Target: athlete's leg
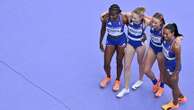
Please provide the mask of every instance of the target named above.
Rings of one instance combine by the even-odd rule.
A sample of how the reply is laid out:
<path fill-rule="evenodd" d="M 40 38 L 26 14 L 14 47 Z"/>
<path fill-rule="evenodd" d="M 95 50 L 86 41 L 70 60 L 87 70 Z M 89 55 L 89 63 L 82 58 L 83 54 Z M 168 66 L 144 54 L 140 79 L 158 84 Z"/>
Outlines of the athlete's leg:
<path fill-rule="evenodd" d="M 116 91 L 118 91 L 120 88 L 120 77 L 122 72 L 123 66 L 123 64 L 122 60 L 123 62 L 124 51 L 125 45 L 121 45 L 123 46 L 118 46 L 116 47 L 116 51 L 117 55 L 116 55 L 117 69 L 117 76 L 115 82 L 113 86 L 113 90 Z"/>
<path fill-rule="evenodd" d="M 131 64 L 135 53 L 135 49 L 129 44 L 128 43 L 125 49 L 124 62 L 124 73 L 125 87 L 118 93 L 117 97 L 121 98 L 122 97 L 126 94 L 129 93 L 129 83 L 131 75 Z"/>
<path fill-rule="evenodd" d="M 115 51 L 115 46 L 111 45 L 107 45 L 104 52 L 104 69 L 106 73 L 107 77 L 106 75 L 106 79 L 105 77 L 100 83 L 100 86 L 104 88 L 105 87 L 107 86 L 108 82 L 109 82 L 111 77 L 110 70 L 111 69 L 110 65 L 112 57 Z"/>

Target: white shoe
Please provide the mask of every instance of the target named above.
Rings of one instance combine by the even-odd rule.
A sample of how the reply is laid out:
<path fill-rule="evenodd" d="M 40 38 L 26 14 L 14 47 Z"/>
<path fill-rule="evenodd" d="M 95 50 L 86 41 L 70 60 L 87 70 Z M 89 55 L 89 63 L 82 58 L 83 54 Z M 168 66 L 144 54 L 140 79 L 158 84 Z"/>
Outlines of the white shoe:
<path fill-rule="evenodd" d="M 143 81 L 139 80 L 134 84 L 133 83 L 132 89 L 136 90 L 138 88 L 143 84 Z"/>
<path fill-rule="evenodd" d="M 117 98 L 121 98 L 125 95 L 129 93 L 129 89 L 124 88 L 117 94 Z"/>

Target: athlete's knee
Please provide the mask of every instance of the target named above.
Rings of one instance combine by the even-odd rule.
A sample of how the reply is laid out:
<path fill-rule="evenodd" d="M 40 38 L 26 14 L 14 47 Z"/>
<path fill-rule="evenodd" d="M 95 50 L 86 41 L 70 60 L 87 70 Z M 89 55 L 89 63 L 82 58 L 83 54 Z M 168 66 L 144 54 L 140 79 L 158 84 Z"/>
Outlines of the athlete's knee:
<path fill-rule="evenodd" d="M 143 58 L 138 58 L 137 60 L 139 65 L 143 66 Z"/>
<path fill-rule="evenodd" d="M 177 74 L 175 78 L 172 74 L 171 76 L 169 76 L 170 83 L 171 82 L 174 84 L 178 83 L 178 78 Z"/>
<path fill-rule="evenodd" d="M 175 79 L 170 79 L 168 82 L 169 86 L 173 89 L 176 89 L 176 84 L 177 86 L 176 81 Z"/>
<path fill-rule="evenodd" d="M 128 62 L 126 63 L 125 61 L 124 65 L 124 69 L 127 70 L 129 70 L 131 65 L 132 64 Z"/>
<path fill-rule="evenodd" d="M 144 65 L 143 72 L 147 74 L 148 73 L 150 73 L 151 69 L 149 67 L 145 66 Z"/>
<path fill-rule="evenodd" d="M 117 62 L 120 62 L 118 63 L 122 62 L 123 58 L 123 55 L 118 55 L 116 58 Z"/>

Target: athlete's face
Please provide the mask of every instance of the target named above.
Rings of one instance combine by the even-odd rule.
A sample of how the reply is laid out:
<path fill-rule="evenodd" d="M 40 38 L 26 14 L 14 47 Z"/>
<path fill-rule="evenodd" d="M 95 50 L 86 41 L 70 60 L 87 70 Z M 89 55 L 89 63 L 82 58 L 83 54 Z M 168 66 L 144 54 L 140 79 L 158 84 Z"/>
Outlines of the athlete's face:
<path fill-rule="evenodd" d="M 132 13 L 132 22 L 137 23 L 137 24 L 141 22 L 142 18 L 143 17 L 139 17 L 141 16 L 133 12 Z"/>
<path fill-rule="evenodd" d="M 172 40 L 174 35 L 174 32 L 171 32 L 169 29 L 165 28 L 163 30 L 163 35 L 165 40 L 168 41 Z"/>
<path fill-rule="evenodd" d="M 161 20 L 160 20 L 157 18 L 153 17 L 151 21 L 151 26 L 152 24 L 153 28 L 160 29 L 162 24 Z"/>
<path fill-rule="evenodd" d="M 113 20 L 117 20 L 119 16 L 119 12 L 117 10 L 114 10 L 110 11 L 110 19 Z"/>

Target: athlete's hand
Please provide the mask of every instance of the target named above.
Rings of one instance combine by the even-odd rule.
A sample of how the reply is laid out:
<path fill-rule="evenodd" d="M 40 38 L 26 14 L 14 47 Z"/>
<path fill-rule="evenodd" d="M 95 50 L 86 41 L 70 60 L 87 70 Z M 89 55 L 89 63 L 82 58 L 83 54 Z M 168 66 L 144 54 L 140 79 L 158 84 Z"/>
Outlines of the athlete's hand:
<path fill-rule="evenodd" d="M 104 51 L 104 47 L 102 43 L 100 43 L 100 49 L 103 53 Z"/>
<path fill-rule="evenodd" d="M 147 39 L 147 37 L 145 33 L 144 32 L 142 42 L 145 42 Z"/>

